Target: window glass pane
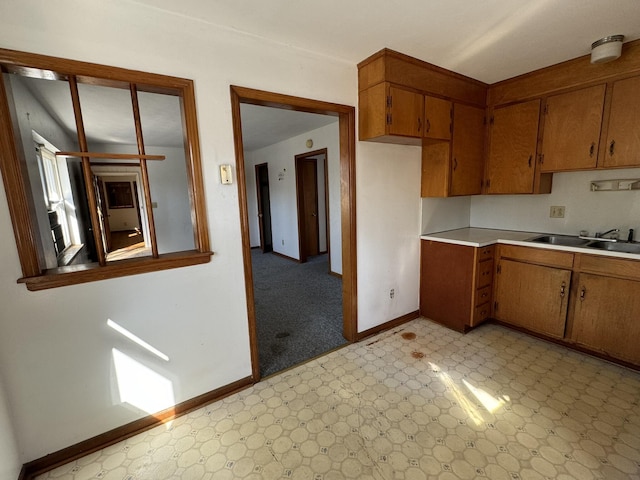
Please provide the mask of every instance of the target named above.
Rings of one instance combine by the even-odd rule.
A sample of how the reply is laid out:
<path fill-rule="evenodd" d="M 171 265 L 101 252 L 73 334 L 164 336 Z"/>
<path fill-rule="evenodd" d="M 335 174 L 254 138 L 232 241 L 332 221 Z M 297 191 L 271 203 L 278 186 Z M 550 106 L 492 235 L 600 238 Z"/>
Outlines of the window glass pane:
<path fill-rule="evenodd" d="M 8 74 L 3 74 L 9 101 L 14 108 L 15 120 L 21 141 L 18 147 L 23 151 L 29 179 L 29 186 L 33 200 L 32 214 L 36 221 L 39 242 L 42 246 L 45 268 L 53 268 L 73 263 L 85 263 L 95 261 L 95 254 L 86 194 L 80 160 L 54 155 L 60 151 L 75 151 L 79 149 L 75 127 L 75 119 L 69 85 L 65 80 Z M 30 74 L 37 75 L 38 70 L 31 70 Z"/>
<path fill-rule="evenodd" d="M 132 104 L 130 90 L 126 88 L 118 88 L 101 86 L 79 83 L 78 90 L 86 138 L 89 152 L 115 152 L 114 145 L 121 146 L 120 150 L 125 149 L 129 153 L 138 153 Z"/>
<path fill-rule="evenodd" d="M 151 160 L 147 162 L 158 250 L 159 254 L 196 249 L 193 222 L 192 220 L 182 119 L 180 97 L 172 95 L 144 92 L 138 92 L 138 100 L 146 154 L 165 155 L 165 160 Z"/>

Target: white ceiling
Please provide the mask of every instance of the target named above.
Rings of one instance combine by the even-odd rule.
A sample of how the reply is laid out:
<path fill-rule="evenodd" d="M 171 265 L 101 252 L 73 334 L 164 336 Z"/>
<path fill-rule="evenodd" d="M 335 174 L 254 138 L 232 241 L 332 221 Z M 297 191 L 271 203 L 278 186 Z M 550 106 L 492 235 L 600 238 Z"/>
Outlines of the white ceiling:
<path fill-rule="evenodd" d="M 636 0 L 267 0 L 128 0 L 135 3 L 193 18 L 197 21 L 221 28 L 245 33 L 258 38 L 340 59 L 355 64 L 381 49 L 387 47 L 485 82 L 491 83 L 590 53 L 591 43 L 607 35 L 625 34 L 625 42 L 640 38 L 640 1 Z"/>
<path fill-rule="evenodd" d="M 244 150 L 251 151 L 266 146 L 274 144 L 292 137 L 339 121 L 337 117 L 325 115 L 315 114 L 247 104 L 241 104 L 241 119 Z"/>
<path fill-rule="evenodd" d="M 640 38 L 640 0 L 267 0 L 126 0 L 146 7 L 188 17 L 212 26 L 344 61 L 354 65 L 374 53 L 386 47 L 488 83 L 492 83 L 589 53 L 591 43 L 602 37 L 615 34 L 625 34 L 625 42 Z M 246 150 L 253 150 L 337 121 L 333 117 L 247 105 L 242 105 L 243 139 Z M 116 102 L 108 98 L 109 109 L 101 107 L 106 100 L 94 98 L 95 120 L 87 123 L 96 129 L 86 133 L 97 140 L 109 134 L 115 143 L 132 142 L 123 132 L 121 138 L 114 128 L 123 123 L 120 117 L 104 115 Z M 57 106 L 52 85 L 32 85 L 32 91 L 71 129 L 75 128 L 72 113 Z M 170 131 L 181 132 L 180 128 L 161 121 L 145 133 L 147 144 L 181 144 L 181 138 L 171 138 Z M 174 108 L 173 104 L 160 107 Z"/>

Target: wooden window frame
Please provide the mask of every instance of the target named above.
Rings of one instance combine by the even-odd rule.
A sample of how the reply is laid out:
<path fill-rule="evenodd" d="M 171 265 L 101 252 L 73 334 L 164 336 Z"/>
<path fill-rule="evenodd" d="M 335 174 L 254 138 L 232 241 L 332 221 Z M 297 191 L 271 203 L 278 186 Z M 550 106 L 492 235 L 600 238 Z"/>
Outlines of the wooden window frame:
<path fill-rule="evenodd" d="M 189 196 L 191 200 L 191 216 L 194 229 L 194 250 L 161 254 L 155 251 L 152 257 L 136 258 L 108 263 L 102 262 L 49 269 L 44 269 L 43 252 L 37 240 L 38 233 L 36 221 L 31 212 L 34 206 L 22 151 L 16 144 L 17 133 L 12 122 L 4 81 L 0 81 L 0 165 L 23 276 L 17 282 L 25 283 L 28 289 L 33 291 L 155 271 L 207 263 L 213 254 L 210 250 L 205 204 L 194 88 L 192 80 L 23 52 L 0 49 L 0 69 L 4 72 L 22 73 L 35 69 L 49 72 L 57 77 L 107 86 L 131 86 L 132 91 L 139 86 L 148 92 L 178 95 L 181 100 L 183 129 Z M 142 164 L 152 156 L 145 155 L 143 145 L 139 145 L 139 152 L 135 156 Z M 90 155 L 84 148 L 83 162 L 88 164 Z"/>

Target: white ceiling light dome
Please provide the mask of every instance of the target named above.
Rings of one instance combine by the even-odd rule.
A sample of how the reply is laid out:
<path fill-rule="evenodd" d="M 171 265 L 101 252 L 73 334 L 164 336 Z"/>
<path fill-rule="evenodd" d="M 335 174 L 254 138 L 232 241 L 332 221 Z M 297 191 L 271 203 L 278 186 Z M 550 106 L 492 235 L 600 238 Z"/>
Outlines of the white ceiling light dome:
<path fill-rule="evenodd" d="M 615 60 L 621 56 L 621 52 L 624 35 L 612 35 L 600 39 L 592 43 L 591 48 L 592 49 L 591 56 L 591 63 L 595 64 L 600 63 L 604 63 Z"/>

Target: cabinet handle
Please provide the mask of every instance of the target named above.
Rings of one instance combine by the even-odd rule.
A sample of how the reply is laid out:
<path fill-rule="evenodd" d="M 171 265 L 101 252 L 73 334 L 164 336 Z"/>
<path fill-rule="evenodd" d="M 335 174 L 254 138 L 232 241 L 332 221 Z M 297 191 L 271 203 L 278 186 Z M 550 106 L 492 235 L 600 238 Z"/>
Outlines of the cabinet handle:
<path fill-rule="evenodd" d="M 530 155 L 528 159 L 528 163 L 529 169 L 532 165 L 532 155 Z"/>
<path fill-rule="evenodd" d="M 430 131 L 430 122 L 428 118 L 426 121 L 426 132 L 429 133 Z"/>
<path fill-rule="evenodd" d="M 564 282 L 562 282 L 560 292 L 560 297 L 563 298 L 564 298 L 565 294 L 566 283 Z"/>
<path fill-rule="evenodd" d="M 593 157 L 595 150 L 595 144 L 593 141 L 590 147 L 589 154 L 591 158 Z"/>
<path fill-rule="evenodd" d="M 458 161 L 457 163 L 457 158 L 454 157 L 454 162 L 453 169 L 454 171 L 457 169 Z"/>
<path fill-rule="evenodd" d="M 612 140 L 609 146 L 609 152 L 610 156 L 613 156 L 614 154 L 615 144 L 615 140 Z"/>
<path fill-rule="evenodd" d="M 580 301 L 584 301 L 586 293 L 586 288 L 584 287 L 583 286 L 580 292 Z"/>

